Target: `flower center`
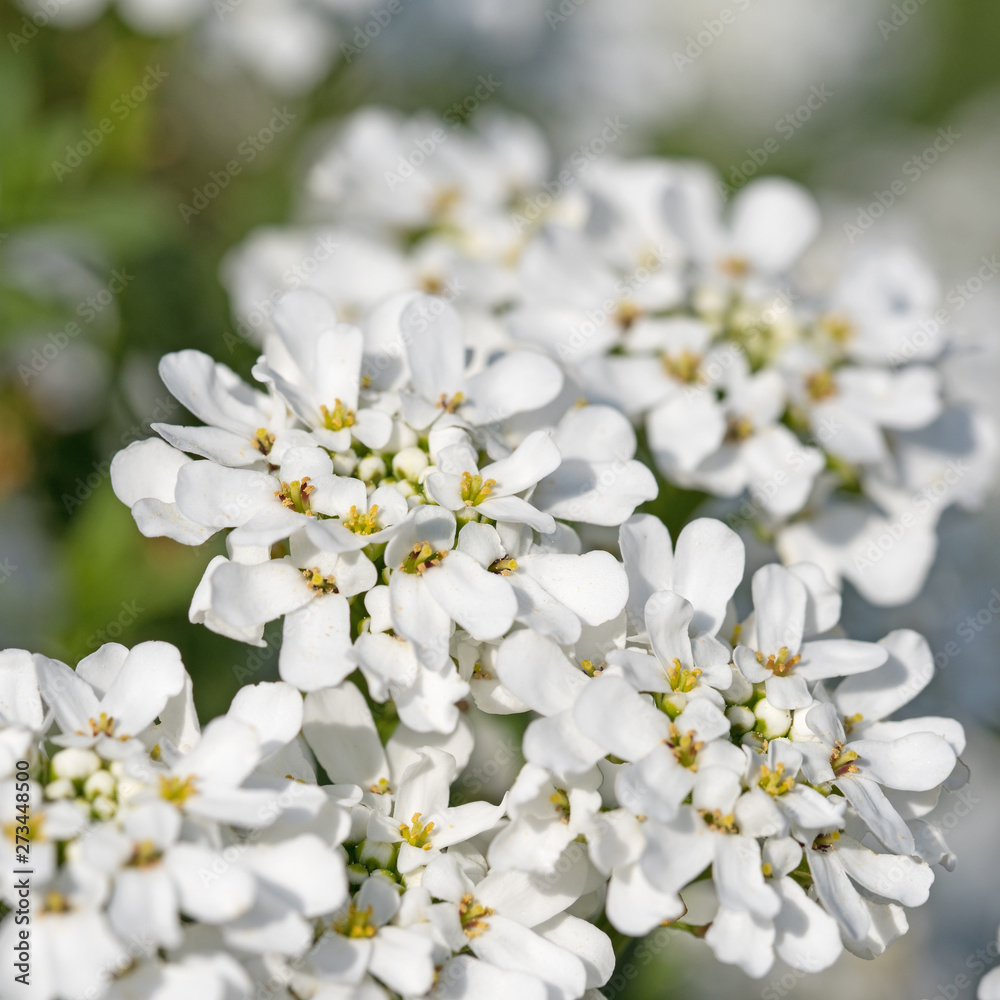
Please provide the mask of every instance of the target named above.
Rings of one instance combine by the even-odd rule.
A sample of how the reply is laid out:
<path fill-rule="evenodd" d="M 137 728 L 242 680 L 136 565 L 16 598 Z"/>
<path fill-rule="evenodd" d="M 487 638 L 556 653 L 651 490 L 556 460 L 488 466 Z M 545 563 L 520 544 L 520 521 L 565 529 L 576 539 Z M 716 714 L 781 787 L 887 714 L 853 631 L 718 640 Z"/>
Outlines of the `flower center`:
<path fill-rule="evenodd" d="M 554 792 L 550 797 L 550 801 L 558 814 L 562 823 L 568 824 L 570 816 L 570 802 L 567 793 L 565 789 L 556 788 Z"/>
<path fill-rule="evenodd" d="M 402 563 L 401 568 L 404 572 L 422 575 L 427 569 L 438 566 L 446 556 L 448 552 L 433 550 L 429 542 L 425 541 L 416 543 L 411 551 Z"/>
<path fill-rule="evenodd" d="M 859 754 L 852 750 L 844 750 L 842 741 L 838 741 L 834 744 L 834 748 L 830 758 L 830 765 L 836 776 L 840 777 L 846 774 L 859 772 L 859 769 L 854 762 L 859 758 Z"/>
<path fill-rule="evenodd" d="M 495 560 L 489 567 L 489 572 L 505 576 L 510 576 L 518 567 L 517 561 L 513 558 L 505 555 L 503 558 Z"/>
<path fill-rule="evenodd" d="M 682 382 L 690 384 L 697 380 L 702 357 L 686 349 L 676 354 L 670 354 L 664 353 L 661 357 L 661 363 L 667 374 Z"/>
<path fill-rule="evenodd" d="M 256 449 L 266 456 L 270 453 L 275 441 L 275 435 L 268 432 L 266 428 L 261 427 L 257 429 L 251 440 L 254 447 Z"/>
<path fill-rule="evenodd" d="M 776 654 L 770 654 L 766 658 L 762 652 L 757 651 L 756 656 L 757 662 L 776 676 L 787 676 L 801 660 L 801 654 L 790 656 L 788 646 L 782 646 Z"/>
<path fill-rule="evenodd" d="M 435 825 L 433 821 L 425 824 L 421 821 L 422 814 L 418 812 L 413 814 L 410 824 L 399 824 L 399 831 L 404 841 L 415 847 L 425 850 L 431 850 L 432 845 L 428 842 Z"/>
<path fill-rule="evenodd" d="M 310 504 L 309 497 L 314 491 L 314 487 L 309 484 L 309 477 L 303 477 L 301 481 L 295 480 L 289 483 L 281 481 L 281 489 L 273 494 L 278 498 L 283 506 L 308 516 L 315 516 Z"/>
<path fill-rule="evenodd" d="M 346 917 L 333 921 L 333 927 L 339 934 L 352 938 L 371 938 L 376 934 L 377 928 L 371 922 L 374 907 L 370 905 L 361 911 L 354 903 L 350 903 Z"/>
<path fill-rule="evenodd" d="M 727 428 L 725 438 L 725 442 L 730 444 L 739 443 L 748 439 L 753 433 L 753 425 L 749 418 L 745 417 L 730 417 L 727 424 Z"/>
<path fill-rule="evenodd" d="M 330 575 L 324 576 L 317 566 L 310 569 L 302 569 L 301 572 L 306 581 L 307 587 L 315 593 L 332 594 L 339 593 L 334 576 Z"/>
<path fill-rule="evenodd" d="M 785 763 L 778 763 L 774 770 L 762 765 L 759 785 L 763 790 L 773 797 L 781 796 L 792 789 L 796 785 L 793 776 L 784 777 Z"/>
<path fill-rule="evenodd" d="M 820 835 L 816 837 L 813 843 L 813 849 L 818 851 L 827 852 L 832 849 L 833 844 L 839 839 L 840 834 L 837 830 L 829 833 Z"/>
<path fill-rule="evenodd" d="M 345 407 L 338 397 L 332 410 L 323 405 L 319 406 L 323 418 L 324 426 L 331 431 L 339 431 L 351 427 L 355 424 L 355 414 L 353 410 Z"/>
<path fill-rule="evenodd" d="M 113 736 L 114 732 L 115 721 L 113 717 L 102 711 L 96 721 L 94 718 L 87 719 L 91 729 L 91 735 L 96 737 L 100 735 Z"/>
<path fill-rule="evenodd" d="M 738 832 L 734 814 L 730 813 L 724 815 L 719 808 L 711 811 L 707 810 L 699 810 L 700 814 L 708 826 L 719 832 L 727 834 L 734 834 Z"/>
<path fill-rule="evenodd" d="M 841 344 L 845 343 L 853 337 L 854 329 L 850 319 L 843 315 L 831 314 L 820 318 L 818 325 L 821 330 L 834 341 Z"/>
<path fill-rule="evenodd" d="M 674 658 L 671 664 L 666 670 L 667 678 L 673 690 L 685 693 L 689 692 L 697 685 L 697 679 L 703 672 L 697 668 L 690 669 L 682 667 L 679 659 Z"/>
<path fill-rule="evenodd" d="M 474 898 L 471 894 L 467 894 L 461 898 L 458 909 L 461 923 L 466 937 L 471 939 L 480 936 L 488 927 L 488 923 L 484 918 L 493 914 L 493 909 L 475 902 Z"/>
<path fill-rule="evenodd" d="M 483 480 L 482 475 L 463 472 L 461 478 L 461 496 L 466 506 L 476 506 L 486 499 L 492 492 L 492 487 L 497 485 L 496 480 L 492 479 Z"/>
<path fill-rule="evenodd" d="M 157 863 L 162 857 L 162 851 L 150 840 L 146 839 L 137 843 L 134 848 L 132 853 L 126 864 L 131 867 L 148 867 Z"/>
<path fill-rule="evenodd" d="M 375 794 L 387 794 L 390 790 L 390 786 L 388 781 L 385 777 L 381 777 L 378 782 L 369 786 L 369 791 Z"/>
<path fill-rule="evenodd" d="M 846 734 L 851 734 L 854 728 L 854 726 L 863 721 L 864 717 L 862 713 L 856 713 L 850 716 L 846 716 L 843 721 Z"/>
<path fill-rule="evenodd" d="M 351 506 L 348 518 L 342 519 L 343 525 L 349 530 L 356 534 L 367 535 L 373 534 L 379 530 L 377 522 L 378 505 L 372 505 L 366 514 L 359 513 L 355 504 Z"/>
<path fill-rule="evenodd" d="M 436 405 L 447 413 L 454 414 L 457 410 L 466 400 L 462 392 L 458 392 L 449 399 L 446 394 L 442 393 L 440 399 Z"/>
<path fill-rule="evenodd" d="M 190 775 L 185 777 L 160 775 L 160 797 L 179 806 L 187 801 L 196 791 L 194 777 Z"/>
<path fill-rule="evenodd" d="M 836 395 L 837 389 L 832 373 L 826 368 L 808 375 L 805 381 L 806 389 L 811 399 L 817 403 Z"/>
<path fill-rule="evenodd" d="M 671 722 L 669 730 L 670 734 L 666 742 L 671 748 L 676 759 L 682 766 L 697 771 L 697 756 L 704 745 L 704 741 L 696 741 L 694 729 L 682 735 L 676 725 Z"/>

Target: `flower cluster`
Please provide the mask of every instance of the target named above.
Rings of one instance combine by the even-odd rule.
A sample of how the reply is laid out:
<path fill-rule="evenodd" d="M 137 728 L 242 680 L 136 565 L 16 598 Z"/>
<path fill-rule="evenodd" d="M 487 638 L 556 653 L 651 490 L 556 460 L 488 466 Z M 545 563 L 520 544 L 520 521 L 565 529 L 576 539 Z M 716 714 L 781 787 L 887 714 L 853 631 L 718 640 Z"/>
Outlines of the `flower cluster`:
<path fill-rule="evenodd" d="M 134 997 L 182 987 L 209 996 L 250 997 L 255 984 L 281 996 L 423 997 L 596 996 L 614 970 L 615 952 L 603 927 L 637 938 L 664 924 L 703 937 L 719 959 L 762 977 L 778 956 L 797 970 L 819 971 L 847 949 L 869 958 L 907 930 L 905 908 L 926 901 L 936 865 L 953 865 L 935 813 L 940 792 L 964 784 L 962 727 L 945 718 L 889 719 L 929 682 L 934 664 L 925 640 L 906 630 L 871 644 L 838 637 L 839 596 L 815 565 L 765 566 L 752 576 L 753 611 L 739 622 L 731 598 L 744 573 L 744 550 L 737 535 L 719 521 L 698 518 L 682 530 L 675 547 L 658 519 L 635 514 L 619 529 L 622 564 L 606 553 L 590 552 L 615 611 L 556 597 L 570 592 L 588 556 L 538 549 L 522 557 L 536 569 L 515 589 L 510 576 L 483 576 L 491 542 L 520 533 L 470 519 L 453 549 L 454 517 L 445 506 L 418 504 L 386 544 L 403 562 L 388 561 L 386 605 L 350 647 L 317 657 L 306 695 L 284 680 L 243 687 L 226 715 L 199 728 L 190 680 L 174 647 L 162 642 L 103 646 L 76 667 L 16 649 L 0 654 L 0 694 L 5 866 L 0 946 L 16 950 L 18 908 L 32 907 L 35 957 L 46 968 L 39 997 Z M 483 714 L 528 713 L 523 767 L 499 804 L 458 795 Z M 400 684 L 396 725 L 376 724 L 371 708 L 410 669 L 425 676 L 413 695 Z M 455 624 L 440 594 L 462 594 L 480 578 L 501 581 Z M 306 675 L 310 648 L 301 634 L 289 640 Z M 313 601 L 348 601 L 319 578 Z M 511 618 L 530 595 L 535 612 L 510 629 Z M 415 623 L 441 621 L 443 647 Z M 453 559 L 460 579 L 429 583 Z M 449 683 L 472 696 L 458 713 Z M 269 599 L 266 579 L 246 599 Z M 31 861 L 29 889 L 14 880 Z M 394 595 L 396 573 L 413 582 Z"/>
<path fill-rule="evenodd" d="M 541 136 L 523 121 L 489 114 L 462 131 L 432 118 L 364 109 L 348 119 L 308 171 L 301 213 L 310 224 L 261 230 L 230 255 L 223 270 L 244 336 L 257 341 L 273 328 L 274 301 L 288 288 L 309 286 L 330 297 L 340 319 L 364 323 L 386 297 L 406 289 L 441 294 L 464 315 L 473 352 L 534 347 L 559 362 L 565 386 L 546 414 L 553 422 L 580 400 L 614 406 L 636 426 L 661 477 L 674 486 L 717 499 L 713 512 L 771 542 L 784 563 L 817 562 L 834 583 L 847 578 L 872 604 L 903 604 L 918 593 L 935 555 L 937 522 L 948 505 L 976 506 L 993 476 L 996 445 L 992 424 L 953 370 L 962 349 L 942 320 L 938 285 L 926 266 L 906 248 L 872 248 L 840 262 L 807 259 L 823 221 L 811 196 L 792 182 L 770 177 L 746 184 L 726 207 L 715 175 L 701 165 L 653 159 L 622 160 L 607 153 L 615 123 L 594 154 L 576 153 L 554 170 Z"/>

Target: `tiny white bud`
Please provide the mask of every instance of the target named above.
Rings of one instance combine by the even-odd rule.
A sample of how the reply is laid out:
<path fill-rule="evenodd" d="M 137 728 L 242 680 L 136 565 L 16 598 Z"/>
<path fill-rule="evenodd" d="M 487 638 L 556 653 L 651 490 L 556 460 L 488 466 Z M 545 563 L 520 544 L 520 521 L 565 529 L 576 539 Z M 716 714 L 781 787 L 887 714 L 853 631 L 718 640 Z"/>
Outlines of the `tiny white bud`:
<path fill-rule="evenodd" d="M 736 667 L 731 667 L 733 678 L 729 687 L 720 692 L 728 703 L 736 705 L 741 705 L 748 701 L 753 693 L 753 686 Z"/>
<path fill-rule="evenodd" d="M 93 750 L 70 747 L 57 752 L 52 759 L 52 771 L 58 777 L 73 780 L 85 779 L 99 769 L 101 765 L 101 758 Z"/>
<path fill-rule="evenodd" d="M 44 793 L 46 799 L 52 800 L 75 797 L 76 793 L 73 783 L 67 779 L 58 779 L 49 783 L 45 788 Z"/>
<path fill-rule="evenodd" d="M 745 706 L 741 705 L 732 705 L 726 710 L 726 715 L 734 729 L 739 733 L 746 732 L 754 728 L 755 723 L 755 713 Z"/>
<path fill-rule="evenodd" d="M 413 483 L 419 482 L 421 476 L 429 464 L 428 456 L 423 450 L 417 447 L 409 447 L 400 451 L 393 457 L 392 464 L 393 475 L 401 479 L 406 479 Z"/>
<path fill-rule="evenodd" d="M 333 470 L 336 475 L 345 476 L 352 476 L 358 463 L 357 457 L 355 453 L 351 448 L 344 452 L 337 452 L 332 454 Z"/>
<path fill-rule="evenodd" d="M 88 778 L 84 785 L 84 793 L 87 798 L 91 799 L 99 795 L 110 798 L 115 790 L 117 783 L 111 773 L 105 770 L 101 770 L 96 772 Z"/>
<path fill-rule="evenodd" d="M 98 796 L 91 804 L 91 809 L 94 815 L 99 819 L 106 820 L 114 816 L 117 808 L 113 801 L 103 796 Z"/>
<path fill-rule="evenodd" d="M 788 710 L 776 708 L 765 698 L 761 698 L 755 706 L 754 711 L 757 721 L 755 728 L 758 733 L 766 739 L 771 739 L 783 736 L 788 733 L 793 718 Z"/>
<path fill-rule="evenodd" d="M 368 455 L 359 462 L 356 472 L 356 477 L 367 483 L 378 482 L 386 476 L 386 467 L 385 462 L 380 456 L 374 455 Z"/>

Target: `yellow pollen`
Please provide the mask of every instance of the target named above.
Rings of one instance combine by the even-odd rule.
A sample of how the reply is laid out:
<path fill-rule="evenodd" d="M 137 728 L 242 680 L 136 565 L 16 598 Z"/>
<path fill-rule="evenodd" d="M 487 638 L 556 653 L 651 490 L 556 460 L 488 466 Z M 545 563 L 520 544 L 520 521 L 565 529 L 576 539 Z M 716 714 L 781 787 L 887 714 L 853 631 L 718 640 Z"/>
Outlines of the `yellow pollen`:
<path fill-rule="evenodd" d="M 471 939 L 480 936 L 488 927 L 488 923 L 484 918 L 493 914 L 493 909 L 475 902 L 474 897 L 470 894 L 466 894 L 460 901 L 458 909 L 463 930 L 467 938 Z"/>
<path fill-rule="evenodd" d="M 423 575 L 427 569 L 438 566 L 447 555 L 447 551 L 434 551 L 428 541 L 417 542 L 401 565 L 401 571 Z"/>
<path fill-rule="evenodd" d="M 261 427 L 257 429 L 252 439 L 253 446 L 265 456 L 269 454 L 275 442 L 275 435 L 268 432 L 266 428 Z"/>
<path fill-rule="evenodd" d="M 152 841 L 147 839 L 136 844 L 126 865 L 133 867 L 148 867 L 158 862 L 162 858 L 162 853 L 159 849 Z"/>
<path fill-rule="evenodd" d="M 196 789 L 193 776 L 182 777 L 160 775 L 160 794 L 162 798 L 177 805 L 181 805 L 195 793 Z"/>
<path fill-rule="evenodd" d="M 830 765 L 836 777 L 851 773 L 857 773 L 859 769 L 854 762 L 859 758 L 859 754 L 852 750 L 844 750 L 842 742 L 839 741 L 834 744 L 834 749 L 830 758 Z"/>
<path fill-rule="evenodd" d="M 458 392 L 449 400 L 446 394 L 442 394 L 439 401 L 436 405 L 439 408 L 450 414 L 454 414 L 461 405 L 466 402 L 463 392 Z"/>
<path fill-rule="evenodd" d="M 518 562 L 512 557 L 507 556 L 496 560 L 489 566 L 489 571 L 501 575 L 508 576 L 518 569 Z"/>
<path fill-rule="evenodd" d="M 644 313 L 643 308 L 634 302 L 626 300 L 619 303 L 615 317 L 618 323 L 623 330 L 628 330 Z"/>
<path fill-rule="evenodd" d="M 399 824 L 399 831 L 404 841 L 415 847 L 428 851 L 432 849 L 429 839 L 435 825 L 433 821 L 425 824 L 421 822 L 421 812 L 413 813 L 410 824 Z"/>
<path fill-rule="evenodd" d="M 662 354 L 661 359 L 662 365 L 667 374 L 682 382 L 690 384 L 697 380 L 701 362 L 700 356 L 685 349 L 678 354 Z"/>
<path fill-rule="evenodd" d="M 766 766 L 762 766 L 759 784 L 761 788 L 771 796 L 776 797 L 784 794 L 792 789 L 795 785 L 795 780 L 792 776 L 784 777 L 785 763 L 779 763 L 773 771 Z"/>
<path fill-rule="evenodd" d="M 472 679 L 483 680 L 489 680 L 493 679 L 493 674 L 478 661 L 474 665 L 472 675 Z"/>
<path fill-rule="evenodd" d="M 699 668 L 688 669 L 683 667 L 676 657 L 666 671 L 668 679 L 672 689 L 683 693 L 688 693 L 696 686 L 698 677 L 703 673 Z"/>
<path fill-rule="evenodd" d="M 376 934 L 377 928 L 370 922 L 374 908 L 370 905 L 363 910 L 357 908 L 352 902 L 349 906 L 347 915 L 342 919 L 333 921 L 332 928 L 342 935 L 352 938 L 370 938 Z"/>
<path fill-rule="evenodd" d="M 65 913 L 70 911 L 70 904 L 68 898 L 60 892 L 50 889 L 45 894 L 43 905 L 43 910 L 48 913 Z"/>
<path fill-rule="evenodd" d="M 725 438 L 726 443 L 739 443 L 749 438 L 753 433 L 753 423 L 746 417 L 730 417 L 727 426 Z"/>
<path fill-rule="evenodd" d="M 310 483 L 309 477 L 303 477 L 301 481 L 295 480 L 289 483 L 282 481 L 280 490 L 275 491 L 274 495 L 278 498 L 282 505 L 297 512 L 310 516 L 314 516 L 308 497 L 313 493 L 315 488 Z"/>
<path fill-rule="evenodd" d="M 699 810 L 700 815 L 710 827 L 720 832 L 730 834 L 734 834 L 738 832 L 735 820 L 735 816 L 731 813 L 723 815 L 720 810 L 716 809 L 711 811 L 707 810 Z"/>
<path fill-rule="evenodd" d="M 331 431 L 339 431 L 351 427 L 355 424 L 355 411 L 346 407 L 338 397 L 332 410 L 323 405 L 319 406 L 323 418 L 324 426 Z"/>
<path fill-rule="evenodd" d="M 463 472 L 461 478 L 461 496 L 466 506 L 476 506 L 486 499 L 492 492 L 492 487 L 497 485 L 496 480 L 492 479 L 483 480 L 482 475 Z"/>
<path fill-rule="evenodd" d="M 358 512 L 356 505 L 352 505 L 348 517 L 342 520 L 343 525 L 349 530 L 356 534 L 368 535 L 379 531 L 377 520 L 379 505 L 372 505 L 366 515 Z"/>
<path fill-rule="evenodd" d="M 324 576 L 318 567 L 314 567 L 310 569 L 302 569 L 301 572 L 306 581 L 307 587 L 311 590 L 318 593 L 339 593 L 336 583 L 335 577 L 331 575 Z"/>
<path fill-rule="evenodd" d="M 378 782 L 369 786 L 369 791 L 375 794 L 387 794 L 390 790 L 390 786 L 388 781 L 385 777 L 381 777 Z"/>
<path fill-rule="evenodd" d="M 560 822 L 568 824 L 570 816 L 570 802 L 566 790 L 557 788 L 550 797 L 550 802 L 552 803 L 560 817 Z"/>
<path fill-rule="evenodd" d="M 114 736 L 114 731 L 115 721 L 112 716 L 108 716 L 105 712 L 101 712 L 97 720 L 93 718 L 87 719 L 91 729 L 91 736 L 97 736 L 101 735 Z"/>
<path fill-rule="evenodd" d="M 692 770 L 697 770 L 697 756 L 705 742 L 696 740 L 694 729 L 682 735 L 675 723 L 671 722 L 669 729 L 670 734 L 666 742 L 671 748 L 677 761 L 683 766 Z"/>
<path fill-rule="evenodd" d="M 782 646 L 776 654 L 769 654 L 765 660 L 764 654 L 758 650 L 756 654 L 757 662 L 776 676 L 787 676 L 801 660 L 801 654 L 789 656 L 788 646 Z"/>
<path fill-rule="evenodd" d="M 844 723 L 845 733 L 850 734 L 853 730 L 854 726 L 863 721 L 864 718 L 862 713 L 856 713 L 852 715 L 844 718 Z"/>
<path fill-rule="evenodd" d="M 805 381 L 806 389 L 811 399 L 817 403 L 836 395 L 837 387 L 833 376 L 828 368 L 808 375 Z"/>
<path fill-rule="evenodd" d="M 853 324 L 846 316 L 835 314 L 829 314 L 820 318 L 818 323 L 819 329 L 837 343 L 842 344 L 850 340 L 854 334 Z"/>

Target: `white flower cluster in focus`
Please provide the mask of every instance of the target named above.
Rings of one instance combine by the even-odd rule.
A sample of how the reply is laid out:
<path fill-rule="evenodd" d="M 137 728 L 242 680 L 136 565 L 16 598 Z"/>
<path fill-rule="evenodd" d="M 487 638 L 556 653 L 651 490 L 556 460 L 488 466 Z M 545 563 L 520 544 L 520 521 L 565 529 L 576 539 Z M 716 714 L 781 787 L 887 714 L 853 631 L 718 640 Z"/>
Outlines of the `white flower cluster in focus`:
<path fill-rule="evenodd" d="M 784 563 L 815 561 L 835 584 L 847 578 L 871 604 L 904 604 L 919 592 L 935 556 L 937 523 L 948 506 L 976 507 L 994 477 L 996 429 L 953 366 L 969 352 L 952 335 L 935 277 L 908 248 L 872 245 L 821 266 L 801 259 L 821 231 L 821 214 L 809 193 L 787 180 L 768 177 L 749 183 L 726 204 L 723 185 L 706 165 L 651 158 L 628 160 L 615 156 L 616 122 L 555 167 L 540 134 L 524 121 L 484 111 L 471 125 L 368 108 L 349 116 L 306 175 L 300 225 L 262 229 L 229 255 L 222 272 L 233 298 L 239 337 L 258 343 L 274 329 L 275 303 L 287 289 L 313 288 L 331 299 L 339 319 L 364 326 L 392 294 L 429 292 L 446 298 L 465 318 L 466 347 L 476 354 L 532 348 L 547 353 L 564 371 L 563 389 L 543 413 L 550 426 L 580 401 L 615 407 L 640 433 L 643 459 L 670 485 L 715 499 L 711 512 L 771 543 Z"/>

